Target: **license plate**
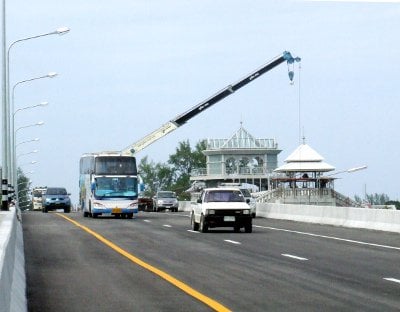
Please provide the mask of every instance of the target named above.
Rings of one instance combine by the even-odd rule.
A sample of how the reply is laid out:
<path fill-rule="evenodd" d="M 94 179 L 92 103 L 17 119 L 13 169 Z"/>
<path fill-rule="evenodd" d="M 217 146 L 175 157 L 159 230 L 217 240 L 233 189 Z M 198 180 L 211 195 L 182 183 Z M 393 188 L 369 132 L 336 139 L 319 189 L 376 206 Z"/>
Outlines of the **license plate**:
<path fill-rule="evenodd" d="M 235 216 L 224 216 L 224 221 L 227 222 L 234 222 L 235 220 Z"/>
<path fill-rule="evenodd" d="M 122 213 L 122 209 L 120 208 L 113 208 L 112 211 L 112 213 Z"/>

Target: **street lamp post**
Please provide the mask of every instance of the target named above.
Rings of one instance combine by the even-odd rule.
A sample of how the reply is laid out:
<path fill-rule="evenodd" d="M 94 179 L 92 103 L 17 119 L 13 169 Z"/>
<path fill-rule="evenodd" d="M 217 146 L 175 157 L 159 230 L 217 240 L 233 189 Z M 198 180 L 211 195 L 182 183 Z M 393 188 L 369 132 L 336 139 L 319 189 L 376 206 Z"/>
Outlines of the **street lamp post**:
<path fill-rule="evenodd" d="M 16 136 L 18 131 L 29 127 L 40 126 L 44 124 L 43 120 L 34 124 L 32 124 L 20 127 L 15 130 L 13 135 L 16 141 Z M 18 158 L 23 155 L 21 154 L 22 155 L 18 155 L 18 157 L 15 157 L 15 171 L 13 172 L 14 176 L 15 185 L 17 185 L 16 189 L 15 187 L 15 191 L 18 195 L 18 185 L 17 164 L 17 158 Z M 16 205 L 18 208 L 18 197 L 17 199 Z M 27 154 L 30 154 L 34 152 L 31 152 Z M 37 150 L 36 151 L 37 153 Z"/>
<path fill-rule="evenodd" d="M 39 104 L 33 105 L 21 108 L 14 111 L 11 120 L 12 127 L 11 128 L 12 132 L 11 133 L 10 156 L 11 154 L 10 160 L 10 164 L 9 168 L 11 169 L 10 172 L 10 176 L 9 176 L 12 182 L 12 185 L 15 185 L 16 181 L 15 180 L 15 172 L 16 168 L 15 155 L 16 151 L 15 130 L 15 116 L 18 112 L 29 109 L 39 107 L 43 107 L 48 105 L 48 102 L 42 102 Z M 11 106 L 14 107 L 14 105 Z"/>
<path fill-rule="evenodd" d="M 13 150 L 13 142 L 10 142 L 11 139 L 13 139 L 14 125 L 14 120 L 13 115 L 16 113 L 14 112 L 15 106 L 15 100 L 14 102 L 15 94 L 15 90 L 18 85 L 25 83 L 34 81 L 39 79 L 48 78 L 53 78 L 57 76 L 57 72 L 49 72 L 48 74 L 20 81 L 15 84 L 14 85 L 12 89 L 11 108 L 11 114 L 9 111 L 9 122 L 8 120 L 9 133 L 10 135 L 8 141 L 8 146 L 9 156 L 10 158 L 8 162 L 10 164 L 8 170 L 9 177 L 13 177 L 12 171 L 16 168 L 12 168 L 12 164 L 13 158 L 12 154 Z M 7 101 L 9 102 L 9 97 L 7 97 Z M 9 84 L 7 81 L 7 87 L 9 87 L 8 84 Z M 9 104 L 8 102 L 8 106 L 10 106 Z"/>
<path fill-rule="evenodd" d="M 356 167 L 344 170 L 338 171 L 334 173 L 327 175 L 326 176 L 326 177 L 335 175 L 343 173 L 351 173 L 365 169 L 367 169 L 367 165 L 363 165 L 363 166 Z"/>
<path fill-rule="evenodd" d="M 71 30 L 67 27 L 63 27 L 59 28 L 55 31 L 47 33 L 15 40 L 9 47 L 7 51 L 6 46 L 6 1 L 2 0 L 2 19 L 3 23 L 2 32 L 2 96 L 2 195 L 3 193 L 1 210 L 8 210 L 8 200 L 7 187 L 9 174 L 10 154 L 10 144 L 9 140 L 10 134 L 10 120 L 9 85 L 9 56 L 11 48 L 17 43 L 50 35 L 62 35 L 67 33 Z"/>
<path fill-rule="evenodd" d="M 33 142 L 39 141 L 41 139 L 38 138 L 33 139 L 24 141 L 23 141 L 15 145 L 16 147 L 22 144 Z"/>
<path fill-rule="evenodd" d="M 18 155 L 17 158 L 17 159 L 21 157 L 22 156 L 24 156 L 36 153 L 38 152 L 38 150 L 34 150 L 32 151 Z"/>

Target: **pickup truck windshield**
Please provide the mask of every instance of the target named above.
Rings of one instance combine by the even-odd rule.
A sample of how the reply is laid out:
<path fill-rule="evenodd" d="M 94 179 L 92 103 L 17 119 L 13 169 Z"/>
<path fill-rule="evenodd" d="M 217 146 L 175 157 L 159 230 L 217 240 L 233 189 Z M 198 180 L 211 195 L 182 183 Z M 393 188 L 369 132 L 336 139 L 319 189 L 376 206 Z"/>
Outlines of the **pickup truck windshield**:
<path fill-rule="evenodd" d="M 241 192 L 239 191 L 219 190 L 215 191 L 210 191 L 205 194 L 204 202 L 243 202 L 245 201 L 243 196 Z"/>

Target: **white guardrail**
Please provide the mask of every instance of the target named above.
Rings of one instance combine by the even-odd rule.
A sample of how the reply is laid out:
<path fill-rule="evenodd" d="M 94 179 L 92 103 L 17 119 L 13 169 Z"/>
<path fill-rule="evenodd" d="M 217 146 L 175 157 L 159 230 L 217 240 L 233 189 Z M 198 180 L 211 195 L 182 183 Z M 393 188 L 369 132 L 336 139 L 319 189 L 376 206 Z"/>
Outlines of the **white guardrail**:
<path fill-rule="evenodd" d="M 394 232 L 400 233 L 400 210 L 366 208 L 311 205 L 285 204 L 264 203 L 256 203 L 256 216 L 266 218 L 289 220 L 302 222 L 324 224 L 347 227 L 361 228 Z M 190 201 L 183 201 L 179 202 L 179 211 L 190 211 Z"/>
<path fill-rule="evenodd" d="M 400 210 L 379 209 L 352 207 L 323 206 L 309 205 L 280 204 L 270 203 L 257 203 L 256 214 L 259 217 L 297 221 L 302 222 L 324 224 L 347 227 L 386 231 L 400 233 Z"/>
<path fill-rule="evenodd" d="M 22 228 L 21 223 L 17 218 L 17 214 L 14 207 L 10 207 L 10 211 L 0 211 L 0 312 L 27 312 L 26 290 L 25 267 Z"/>

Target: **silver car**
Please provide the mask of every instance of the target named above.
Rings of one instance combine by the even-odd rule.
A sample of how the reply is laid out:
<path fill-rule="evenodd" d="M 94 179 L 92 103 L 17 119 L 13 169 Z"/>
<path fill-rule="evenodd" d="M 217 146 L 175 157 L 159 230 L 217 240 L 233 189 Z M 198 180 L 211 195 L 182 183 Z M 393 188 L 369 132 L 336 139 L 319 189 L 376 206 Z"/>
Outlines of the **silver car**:
<path fill-rule="evenodd" d="M 153 198 L 153 211 L 159 212 L 160 211 L 168 209 L 173 212 L 177 212 L 178 210 L 178 201 L 175 192 L 169 191 L 158 191 L 154 197 Z"/>

